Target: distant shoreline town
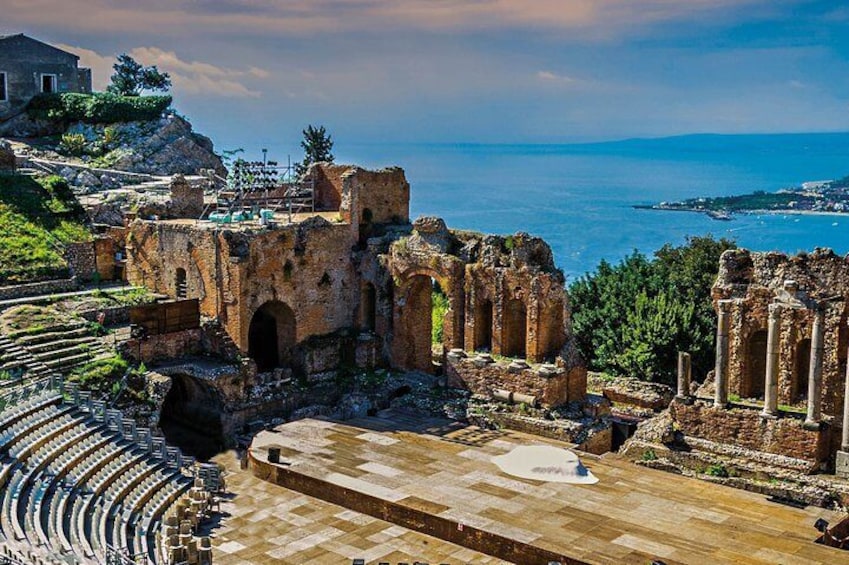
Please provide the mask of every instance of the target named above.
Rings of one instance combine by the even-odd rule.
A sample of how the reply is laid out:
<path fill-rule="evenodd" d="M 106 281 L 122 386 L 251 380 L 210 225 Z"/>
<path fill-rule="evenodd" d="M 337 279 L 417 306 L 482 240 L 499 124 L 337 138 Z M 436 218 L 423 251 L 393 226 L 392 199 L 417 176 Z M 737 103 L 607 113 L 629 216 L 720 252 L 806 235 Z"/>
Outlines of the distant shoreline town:
<path fill-rule="evenodd" d="M 716 220 L 725 221 L 732 220 L 735 213 L 781 213 L 835 215 L 849 214 L 849 176 L 838 180 L 828 180 L 804 182 L 801 186 L 783 189 L 775 192 L 756 191 L 748 194 L 716 197 L 700 197 L 674 202 L 662 202 L 652 205 L 634 205 L 639 209 L 694 212 L 703 213 Z"/>

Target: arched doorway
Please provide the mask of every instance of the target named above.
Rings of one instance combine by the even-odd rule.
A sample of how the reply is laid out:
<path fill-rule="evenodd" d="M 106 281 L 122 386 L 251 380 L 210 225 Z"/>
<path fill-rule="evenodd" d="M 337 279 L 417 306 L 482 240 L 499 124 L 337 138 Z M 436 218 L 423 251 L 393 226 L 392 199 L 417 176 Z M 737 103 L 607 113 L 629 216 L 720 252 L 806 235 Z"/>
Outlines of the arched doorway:
<path fill-rule="evenodd" d="M 222 406 L 218 393 L 214 388 L 202 380 L 186 375 L 178 374 L 171 376 L 171 387 L 162 404 L 159 424 L 168 442 L 181 448 L 183 452 L 201 459 L 207 459 L 222 451 L 224 447 L 221 416 Z"/>
<path fill-rule="evenodd" d="M 794 380 L 793 401 L 797 402 L 803 398 L 807 398 L 808 390 L 808 383 L 810 366 L 811 344 L 811 340 L 806 338 L 800 341 L 796 346 L 794 368 Z"/>
<path fill-rule="evenodd" d="M 508 299 L 506 302 L 504 316 L 504 333 L 503 346 L 501 354 L 509 357 L 526 358 L 527 310 L 523 301 L 519 299 Z"/>
<path fill-rule="evenodd" d="M 474 351 L 482 351 L 491 352 L 492 347 L 493 304 L 491 300 L 484 300 L 476 304 L 474 318 Z"/>
<path fill-rule="evenodd" d="M 266 372 L 287 365 L 291 360 L 291 351 L 296 343 L 296 322 L 294 313 L 290 307 L 281 301 L 271 301 L 262 305 L 254 314 L 251 320 L 248 333 L 248 353 L 257 364 L 258 372 Z"/>
<path fill-rule="evenodd" d="M 452 320 L 454 304 L 450 287 L 444 286 L 450 282 L 432 276 L 428 273 L 413 273 L 407 277 L 395 278 L 393 318 L 392 359 L 393 366 L 408 370 L 415 370 L 432 373 L 438 369 L 434 364 L 435 351 L 442 350 L 441 346 L 450 347 L 463 337 L 454 333 L 457 324 Z"/>
<path fill-rule="evenodd" d="M 742 393 L 747 396 L 753 398 L 763 397 L 765 387 L 766 365 L 767 341 L 768 334 L 766 330 L 758 330 L 749 337 L 747 351 L 747 375 L 745 389 Z"/>

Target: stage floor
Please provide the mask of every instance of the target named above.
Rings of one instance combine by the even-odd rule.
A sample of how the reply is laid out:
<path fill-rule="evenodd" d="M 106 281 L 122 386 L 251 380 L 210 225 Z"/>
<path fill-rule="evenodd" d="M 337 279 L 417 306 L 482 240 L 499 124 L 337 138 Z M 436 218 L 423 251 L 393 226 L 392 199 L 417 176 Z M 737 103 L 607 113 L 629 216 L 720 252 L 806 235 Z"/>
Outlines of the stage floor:
<path fill-rule="evenodd" d="M 814 521 L 821 516 L 835 525 L 843 516 L 818 508 L 798 509 L 769 501 L 763 496 L 634 465 L 612 453 L 601 457 L 579 453 L 583 463 L 600 481 L 593 485 L 574 485 L 515 478 L 503 473 L 489 458 L 508 452 L 517 445 L 542 444 L 571 447 L 562 443 L 512 431 L 489 431 L 441 420 L 416 418 L 389 411 L 377 417 L 339 422 L 310 419 L 285 424 L 256 436 L 250 450 L 260 475 L 270 446 L 281 448 L 280 470 L 296 484 L 300 478 L 321 481 L 328 489 L 361 494 L 365 500 L 379 499 L 397 507 L 408 508 L 589 563 L 646 563 L 658 558 L 667 563 L 830 564 L 849 559 L 849 554 L 815 544 Z M 418 559 L 431 562 L 466 562 L 422 554 Z M 275 509 L 269 499 L 269 512 L 286 512 L 285 505 Z"/>
<path fill-rule="evenodd" d="M 383 561 L 396 565 L 401 562 L 410 563 L 427 558 L 432 565 L 444 563 L 454 565 L 469 563 L 487 565 L 504 564 L 504 561 L 311 497 L 269 483 L 254 477 L 250 470 L 241 470 L 233 451 L 217 455 L 214 460 L 226 467 L 228 493 L 221 505 L 221 518 L 219 523 L 209 525 L 208 532 L 212 537 L 214 565 L 351 565 L 353 558 L 363 558 L 370 565 Z"/>

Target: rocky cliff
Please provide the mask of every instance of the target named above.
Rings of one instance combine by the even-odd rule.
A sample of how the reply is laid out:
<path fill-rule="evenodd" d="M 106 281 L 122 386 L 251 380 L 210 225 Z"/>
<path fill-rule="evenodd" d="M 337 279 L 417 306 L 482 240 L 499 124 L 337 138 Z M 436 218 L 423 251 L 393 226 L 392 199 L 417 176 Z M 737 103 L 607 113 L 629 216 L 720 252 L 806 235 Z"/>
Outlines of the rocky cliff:
<path fill-rule="evenodd" d="M 21 152 L 36 157 L 72 163 L 80 163 L 97 168 L 158 175 L 187 174 L 194 175 L 201 169 L 215 169 L 220 175 L 226 172 L 219 156 L 215 154 L 212 140 L 193 131 L 192 125 L 184 118 L 174 113 L 168 113 L 156 120 L 106 124 L 73 123 L 57 130 L 55 125 L 51 128 L 41 121 L 26 119 L 25 114 L 11 123 L 0 124 L 0 135 L 18 139 Z M 93 182 L 91 175 L 87 174 L 86 179 Z"/>

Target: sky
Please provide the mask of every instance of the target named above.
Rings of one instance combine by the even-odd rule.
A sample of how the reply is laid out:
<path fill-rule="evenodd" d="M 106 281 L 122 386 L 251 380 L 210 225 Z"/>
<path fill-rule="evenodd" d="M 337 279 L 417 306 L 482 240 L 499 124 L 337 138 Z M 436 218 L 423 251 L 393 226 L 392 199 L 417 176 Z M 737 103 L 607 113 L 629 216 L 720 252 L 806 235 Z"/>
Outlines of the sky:
<path fill-rule="evenodd" d="M 115 55 L 125 52 L 172 75 L 175 106 L 222 149 L 271 145 L 296 148 L 301 129 L 308 124 L 324 124 L 339 144 L 424 143 L 554 143 L 662 136 L 702 132 L 723 133 L 849 131 L 849 6 L 842 1 L 722 0 L 3 0 L 0 33 L 22 32 L 79 54 L 83 65 L 93 67 L 95 88 L 107 85 Z"/>

